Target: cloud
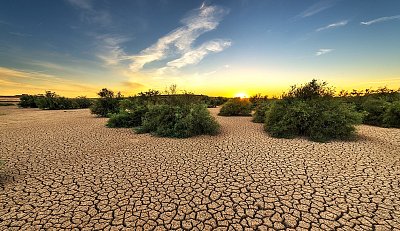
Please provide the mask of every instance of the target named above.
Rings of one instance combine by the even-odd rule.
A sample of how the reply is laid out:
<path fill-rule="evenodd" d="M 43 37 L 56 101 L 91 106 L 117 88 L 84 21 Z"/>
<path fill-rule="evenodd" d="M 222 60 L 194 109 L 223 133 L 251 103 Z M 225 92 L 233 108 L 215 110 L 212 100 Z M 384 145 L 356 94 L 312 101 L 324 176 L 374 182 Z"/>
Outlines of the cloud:
<path fill-rule="evenodd" d="M 67 0 L 67 2 L 68 2 L 72 5 L 79 8 L 87 10 L 92 10 L 93 8 L 92 4 L 92 0 Z"/>
<path fill-rule="evenodd" d="M 336 27 L 346 26 L 348 24 L 348 20 L 345 20 L 341 21 L 327 25 L 327 26 L 316 29 L 317 32 L 329 29 L 338 28 Z"/>
<path fill-rule="evenodd" d="M 324 55 L 333 51 L 335 50 L 333 49 L 319 49 L 316 53 L 315 55 L 318 56 Z"/>
<path fill-rule="evenodd" d="M 21 37 L 31 37 L 32 35 L 31 34 L 27 34 L 18 32 L 9 32 L 9 34 Z"/>
<path fill-rule="evenodd" d="M 106 11 L 102 10 L 98 10 L 94 8 L 92 0 L 66 0 L 68 3 L 82 11 L 81 18 L 82 21 L 92 24 L 98 24 L 104 26 L 106 26 L 110 24 L 112 20 L 111 19 L 111 15 Z"/>
<path fill-rule="evenodd" d="M 35 60 L 28 62 L 33 65 L 47 69 L 58 70 L 65 71 L 69 69 L 68 67 L 54 63 L 50 62 Z"/>
<path fill-rule="evenodd" d="M 107 65 L 115 65 L 124 60 L 128 59 L 126 54 L 121 46 L 121 44 L 130 40 L 131 39 L 125 38 L 127 37 L 108 35 L 101 35 L 103 36 L 98 36 L 96 37 L 100 42 L 99 46 L 101 50 L 97 56 L 99 58 L 104 61 Z"/>
<path fill-rule="evenodd" d="M 314 4 L 309 7 L 304 11 L 297 16 L 298 17 L 304 18 L 309 17 L 321 12 L 330 8 L 335 5 L 335 1 L 333 0 L 323 0 Z"/>
<path fill-rule="evenodd" d="M 125 81 L 121 83 L 124 87 L 127 87 L 132 89 L 136 89 L 145 87 L 146 86 L 140 83 L 127 81 Z"/>
<path fill-rule="evenodd" d="M 391 84 L 395 83 L 400 82 L 400 78 L 394 78 L 390 79 L 384 79 L 377 81 L 373 81 L 367 83 L 369 84 L 389 84 L 387 83 Z"/>
<path fill-rule="evenodd" d="M 373 20 L 364 22 L 360 22 L 361 25 L 367 25 L 367 26 L 377 23 L 388 21 L 394 20 L 398 20 L 400 19 L 400 15 L 394 15 L 396 16 L 391 16 L 378 18 Z"/>
<path fill-rule="evenodd" d="M 187 52 L 181 57 L 167 63 L 167 66 L 173 68 L 181 68 L 187 65 L 192 64 L 196 64 L 200 62 L 204 57 L 210 53 L 215 53 L 223 51 L 223 50 L 228 47 L 232 45 L 231 41 L 225 40 L 214 40 L 203 43 L 201 46 Z"/>
<path fill-rule="evenodd" d="M 181 57 L 172 61 L 167 63 L 167 68 L 170 67 L 179 68 L 189 64 L 193 64 L 198 62 L 204 58 L 208 53 L 221 51 L 232 44 L 229 40 L 214 40 L 206 42 L 196 48 L 193 48 L 193 44 L 199 36 L 205 33 L 216 29 L 222 19 L 229 11 L 217 6 L 207 6 L 203 3 L 201 7 L 190 12 L 188 16 L 181 20 L 182 25 L 166 35 L 158 39 L 156 43 L 141 51 L 139 54 L 126 57 L 132 61 L 130 68 L 132 71 L 137 72 L 143 69 L 145 65 L 152 62 L 169 58 L 173 58 L 180 55 Z M 190 55 L 196 55 L 196 57 L 190 57 Z"/>
<path fill-rule="evenodd" d="M 0 90 L 5 91 L 6 94 L 36 93 L 40 93 L 46 90 L 50 90 L 62 92 L 74 92 L 72 93 L 81 92 L 86 92 L 90 91 L 95 92 L 98 88 L 84 84 L 74 82 L 74 81 L 64 79 L 56 76 L 35 71 L 16 69 L 4 67 L 0 67 Z"/>
<path fill-rule="evenodd" d="M 204 73 L 201 75 L 208 76 L 212 75 L 224 69 L 226 69 L 230 68 L 230 65 L 226 64 L 227 65 L 224 65 L 220 67 L 217 69 Z"/>
<path fill-rule="evenodd" d="M 0 25 L 5 25 L 10 26 L 11 24 L 11 23 L 1 20 L 0 21 Z"/>

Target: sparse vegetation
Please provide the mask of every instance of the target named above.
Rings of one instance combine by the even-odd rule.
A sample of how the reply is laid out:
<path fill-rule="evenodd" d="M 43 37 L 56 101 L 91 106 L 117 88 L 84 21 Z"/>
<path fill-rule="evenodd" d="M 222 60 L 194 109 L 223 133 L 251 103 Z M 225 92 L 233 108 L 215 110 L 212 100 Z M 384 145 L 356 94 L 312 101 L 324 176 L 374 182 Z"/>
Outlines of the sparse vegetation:
<path fill-rule="evenodd" d="M 383 119 L 383 124 L 387 127 L 389 127 L 400 128 L 400 101 L 395 101 L 388 106 L 384 114 Z"/>
<path fill-rule="evenodd" d="M 116 128 L 122 128 L 120 127 L 126 128 L 130 128 L 137 127 L 142 125 L 142 119 L 148 110 L 149 109 L 145 106 L 138 106 L 138 107 L 131 109 L 126 109 L 116 114 L 112 114 L 109 119 L 107 123 L 108 128 L 109 127 Z"/>
<path fill-rule="evenodd" d="M 211 115 L 207 109 L 206 105 L 198 104 L 185 105 L 178 106 L 162 104 L 157 105 L 149 105 L 149 111 L 144 115 L 142 126 L 138 131 L 140 133 L 151 133 L 158 136 L 169 137 L 184 138 L 203 134 L 214 135 L 218 133 L 219 129 L 219 125 Z"/>
<path fill-rule="evenodd" d="M 290 91 L 282 96 L 282 100 L 275 102 L 271 107 L 266 114 L 266 118 L 264 126 L 265 130 L 274 137 L 291 138 L 299 136 L 309 137 L 313 141 L 325 142 L 334 139 L 349 139 L 354 133 L 355 129 L 354 125 L 361 123 L 362 119 L 362 114 L 355 111 L 354 107 L 333 98 L 334 91 L 324 82 L 313 81 L 299 87 L 293 86 Z"/>
<path fill-rule="evenodd" d="M 150 133 L 157 136 L 183 138 L 204 134 L 213 135 L 218 133 L 219 129 L 219 125 L 210 114 L 205 103 L 208 97 L 186 92 L 183 94 L 171 94 L 176 92 L 176 87 L 174 84 L 169 91 L 166 91 L 167 95 L 161 95 L 159 91 L 151 90 L 137 94 L 136 96 L 120 100 L 117 107 L 118 113 L 108 114 L 110 118 L 107 123 L 107 127 L 122 127 L 135 128 L 138 133 Z M 106 91 L 100 99 L 109 100 L 115 98 L 112 93 Z"/>
<path fill-rule="evenodd" d="M 23 108 L 36 108 L 38 107 L 35 101 L 38 97 L 37 95 L 29 95 L 25 94 L 20 97 L 20 101 L 17 105 Z"/>
<path fill-rule="evenodd" d="M 102 117 L 106 117 L 119 112 L 119 101 L 123 99 L 121 93 L 114 94 L 114 92 L 105 88 L 104 88 L 97 94 L 101 97 L 100 98 L 96 100 L 90 108 L 92 114 L 95 114 Z"/>
<path fill-rule="evenodd" d="M 252 121 L 256 123 L 263 123 L 265 122 L 266 112 L 270 109 L 271 105 L 271 103 L 266 101 L 262 103 L 257 105 L 255 108 L 255 112 L 254 112 Z"/>
<path fill-rule="evenodd" d="M 258 93 L 254 95 L 249 98 L 249 100 L 252 105 L 252 109 L 256 109 L 257 107 L 262 105 L 268 102 L 268 96 L 266 95 L 263 96 L 261 93 Z"/>
<path fill-rule="evenodd" d="M 16 104 L 10 103 L 0 103 L 0 106 L 13 106 Z"/>
<path fill-rule="evenodd" d="M 347 103 L 354 104 L 357 110 L 365 115 L 363 119 L 363 123 L 369 125 L 385 127 L 397 127 L 399 126 L 397 121 L 400 121 L 400 115 L 397 114 L 396 111 L 400 101 L 400 90 L 394 90 L 383 87 L 376 90 L 367 89 L 363 91 L 354 90 L 350 93 L 343 91 L 339 94 L 340 98 L 347 102 Z"/>
<path fill-rule="evenodd" d="M 246 99 L 234 98 L 232 99 L 231 99 L 222 105 L 222 107 L 219 113 L 219 115 L 224 116 L 250 116 L 251 114 L 251 105 L 250 101 Z"/>
<path fill-rule="evenodd" d="M 216 108 L 218 106 L 222 105 L 228 101 L 228 99 L 224 97 L 207 97 L 206 99 L 207 107 L 212 108 Z"/>
<path fill-rule="evenodd" d="M 387 108 L 387 107 L 391 104 L 382 99 L 380 99 L 368 98 L 362 105 L 362 109 L 366 112 L 364 117 L 363 119 L 363 123 L 370 125 L 372 125 L 379 126 L 383 124 L 383 117 Z"/>
<path fill-rule="evenodd" d="M 25 108 L 36 108 L 52 110 L 59 110 L 72 109 L 87 108 L 91 105 L 92 101 L 86 98 L 87 97 L 68 98 L 57 95 L 55 92 L 47 91 L 44 95 L 22 95 L 20 98 L 19 106 Z"/>

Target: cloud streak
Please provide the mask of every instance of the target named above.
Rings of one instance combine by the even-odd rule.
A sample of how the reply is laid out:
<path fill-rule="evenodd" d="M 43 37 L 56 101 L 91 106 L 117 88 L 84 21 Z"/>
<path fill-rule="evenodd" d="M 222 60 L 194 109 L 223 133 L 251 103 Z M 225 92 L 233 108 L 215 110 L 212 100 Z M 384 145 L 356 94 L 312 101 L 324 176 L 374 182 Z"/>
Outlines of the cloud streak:
<path fill-rule="evenodd" d="M 70 4 L 75 6 L 76 7 L 87 10 L 92 10 L 93 8 L 92 4 L 92 0 L 67 0 Z"/>
<path fill-rule="evenodd" d="M 297 16 L 297 17 L 304 18 L 312 16 L 330 8 L 334 6 L 335 5 L 335 1 L 333 0 L 322 0 L 312 5 L 304 11 Z"/>
<path fill-rule="evenodd" d="M 121 46 L 121 44 L 130 40 L 130 39 L 121 36 L 103 35 L 102 36 L 98 36 L 96 37 L 100 42 L 99 46 L 101 47 L 101 50 L 99 54 L 97 54 L 97 57 L 104 61 L 107 65 L 115 65 L 124 60 L 129 59 Z"/>
<path fill-rule="evenodd" d="M 400 19 L 400 15 L 394 15 L 396 16 L 391 16 L 383 17 L 368 21 L 364 22 L 360 22 L 361 25 L 367 25 L 367 26 L 377 23 L 385 22 L 387 21 L 398 20 Z"/>
<path fill-rule="evenodd" d="M 104 26 L 106 26 L 110 24 L 112 20 L 111 19 L 111 15 L 106 11 L 94 9 L 93 2 L 92 0 L 66 0 L 68 3 L 82 11 L 81 17 L 82 21 L 93 24 L 98 24 Z"/>
<path fill-rule="evenodd" d="M 333 49 L 320 49 L 314 54 L 317 56 L 319 56 L 327 54 L 335 50 Z"/>
<path fill-rule="evenodd" d="M 180 58 L 173 60 L 167 63 L 166 67 L 159 69 L 160 73 L 162 74 L 168 71 L 173 71 L 188 65 L 195 64 L 199 63 L 205 56 L 211 53 L 217 53 L 222 51 L 233 44 L 228 40 L 219 40 L 215 39 L 217 40 L 212 40 L 204 43 L 200 46 L 183 54 Z"/>
<path fill-rule="evenodd" d="M 222 19 L 229 11 L 217 6 L 206 6 L 204 3 L 200 8 L 192 11 L 188 16 L 181 20 L 182 25 L 159 39 L 156 43 L 141 51 L 140 54 L 129 56 L 122 59 L 131 59 L 130 69 L 135 72 L 141 71 L 145 65 L 152 62 L 169 58 L 179 56 L 181 57 L 167 63 L 164 69 L 174 68 L 176 69 L 181 68 L 187 65 L 197 63 L 210 53 L 220 52 L 231 45 L 231 41 L 222 39 L 214 40 L 206 42 L 197 47 L 193 48 L 193 44 L 199 36 L 205 33 L 216 29 Z"/>
<path fill-rule="evenodd" d="M 316 29 L 316 32 L 318 32 L 329 29 L 333 29 L 339 27 L 346 26 L 348 24 L 348 20 L 344 20 L 342 21 L 341 21 L 327 25 L 327 26 Z"/>
<path fill-rule="evenodd" d="M 68 80 L 52 75 L 41 72 L 27 70 L 15 69 L 0 66 L 0 90 L 5 89 L 2 90 L 10 91 L 11 94 L 19 94 L 26 90 L 39 92 L 37 91 L 54 90 L 65 92 L 86 92 L 89 90 L 95 92 L 97 88 L 85 84 L 77 83 L 73 81 Z"/>
<path fill-rule="evenodd" d="M 231 42 L 226 40 L 213 40 L 203 44 L 197 48 L 187 52 L 180 58 L 174 60 L 167 63 L 167 66 L 176 68 L 180 68 L 186 65 L 191 64 L 195 64 L 199 62 L 209 53 L 215 53 L 223 51 L 223 50 L 231 45 Z"/>

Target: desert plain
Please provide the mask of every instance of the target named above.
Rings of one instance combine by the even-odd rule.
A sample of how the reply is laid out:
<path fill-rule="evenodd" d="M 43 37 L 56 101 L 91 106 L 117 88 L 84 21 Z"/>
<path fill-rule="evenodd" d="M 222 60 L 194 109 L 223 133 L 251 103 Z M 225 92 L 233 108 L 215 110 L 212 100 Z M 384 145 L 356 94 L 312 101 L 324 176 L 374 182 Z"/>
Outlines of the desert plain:
<path fill-rule="evenodd" d="M 217 117 L 218 109 L 209 109 L 221 125 L 221 133 L 216 136 L 201 136 L 185 139 L 160 138 L 145 134 L 137 134 L 131 129 L 117 129 L 105 127 L 106 119 L 93 116 L 88 110 L 49 111 L 34 109 L 19 109 L 12 107 L 0 107 L 0 158 L 6 161 L 0 172 L 0 230 L 215 230 L 400 230 L 400 129 L 390 129 L 362 125 L 357 127 L 358 136 L 355 140 L 318 143 L 301 138 L 291 139 L 270 138 L 263 130 L 263 125 L 252 123 L 250 117 Z"/>

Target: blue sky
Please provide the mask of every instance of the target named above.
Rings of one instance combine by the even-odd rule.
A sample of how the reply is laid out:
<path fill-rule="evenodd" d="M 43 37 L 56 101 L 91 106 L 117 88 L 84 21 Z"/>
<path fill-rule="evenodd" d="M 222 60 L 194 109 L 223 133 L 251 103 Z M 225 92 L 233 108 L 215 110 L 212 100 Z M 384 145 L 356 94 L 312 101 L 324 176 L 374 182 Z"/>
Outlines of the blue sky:
<path fill-rule="evenodd" d="M 283 0 L 267 1 L 245 0 L 183 1 L 161 0 L 42 0 L 38 1 L 4 0 L 0 8 L 0 95 L 27 93 L 40 93 L 48 89 L 67 96 L 87 95 L 92 96 L 103 86 L 131 95 L 150 88 L 162 90 L 172 84 L 177 84 L 178 88 L 202 94 L 231 96 L 240 92 L 251 94 L 259 93 L 277 95 L 293 84 L 300 83 L 316 78 L 325 80 L 340 89 L 360 89 L 382 86 L 400 88 L 400 1 L 344 0 Z"/>

